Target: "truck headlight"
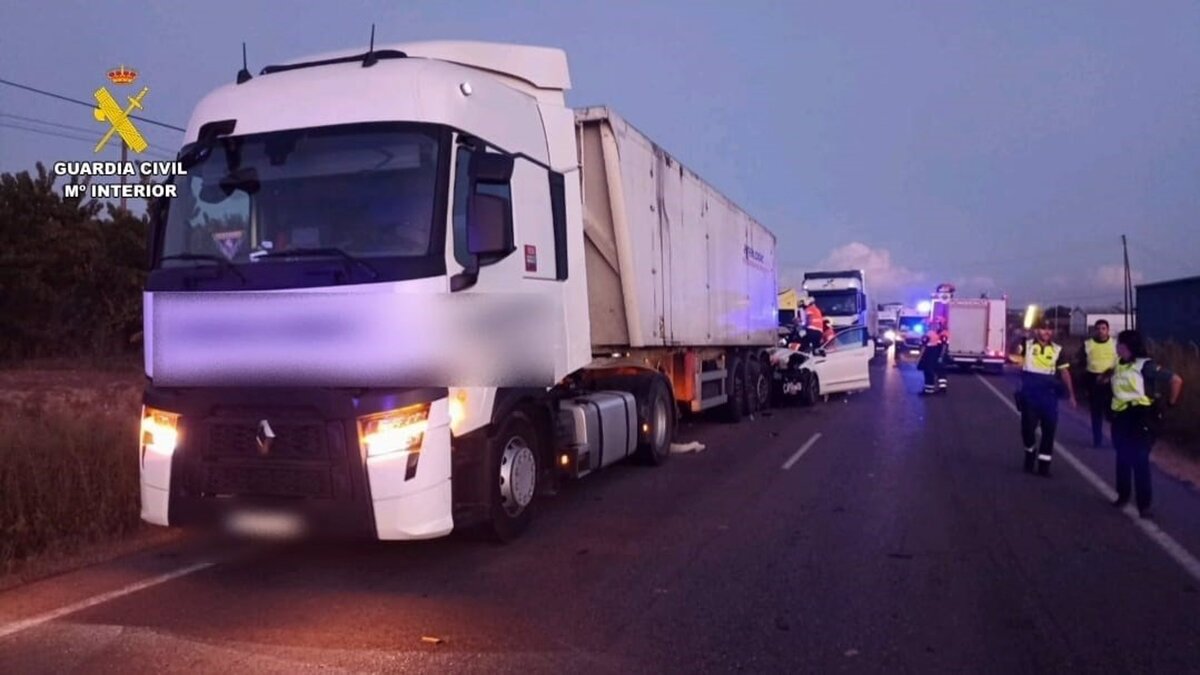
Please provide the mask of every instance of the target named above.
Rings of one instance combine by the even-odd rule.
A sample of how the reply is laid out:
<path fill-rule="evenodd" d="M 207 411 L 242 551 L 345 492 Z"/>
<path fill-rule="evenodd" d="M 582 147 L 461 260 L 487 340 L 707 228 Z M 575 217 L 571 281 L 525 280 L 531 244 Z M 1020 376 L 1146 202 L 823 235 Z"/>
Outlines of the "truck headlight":
<path fill-rule="evenodd" d="M 420 448 L 428 423 L 430 403 L 423 403 L 359 419 L 359 437 L 361 446 L 365 448 L 368 457 L 377 456 Z"/>
<path fill-rule="evenodd" d="M 143 405 L 142 409 L 141 432 L 141 456 L 148 450 L 164 456 L 171 456 L 176 448 L 178 437 L 178 425 L 179 415 Z"/>
<path fill-rule="evenodd" d="M 887 341 L 895 341 L 897 336 L 894 330 L 887 330 L 884 336 Z"/>

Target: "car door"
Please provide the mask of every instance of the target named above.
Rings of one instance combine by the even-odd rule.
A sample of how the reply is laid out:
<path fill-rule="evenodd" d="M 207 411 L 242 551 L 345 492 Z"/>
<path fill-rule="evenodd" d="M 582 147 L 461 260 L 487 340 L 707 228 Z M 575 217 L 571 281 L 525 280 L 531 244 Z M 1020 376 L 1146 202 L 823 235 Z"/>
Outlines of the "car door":
<path fill-rule="evenodd" d="M 869 388 L 869 371 L 868 364 L 874 350 L 872 342 L 868 338 L 865 327 L 850 327 L 840 331 L 823 346 L 825 354 L 815 365 L 820 380 L 822 393 L 834 393 Z"/>

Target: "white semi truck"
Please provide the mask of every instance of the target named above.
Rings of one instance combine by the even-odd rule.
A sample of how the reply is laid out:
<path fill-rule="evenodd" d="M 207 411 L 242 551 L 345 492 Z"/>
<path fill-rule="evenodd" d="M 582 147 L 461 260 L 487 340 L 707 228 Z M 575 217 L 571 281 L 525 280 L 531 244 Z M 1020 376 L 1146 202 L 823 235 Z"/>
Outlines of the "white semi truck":
<path fill-rule="evenodd" d="M 428 42 L 322 55 L 248 73 L 204 97 L 193 111 L 180 155 L 188 175 L 175 177 L 181 197 L 152 207 L 151 260 L 144 296 L 146 350 L 141 445 L 141 518 L 153 524 L 269 534 L 332 532 L 390 540 L 435 538 L 474 525 L 504 541 L 523 532 L 541 495 L 564 477 L 580 477 L 635 455 L 656 466 L 667 460 L 678 413 L 722 408 L 734 422 L 770 401 L 769 351 L 776 342 L 776 241 L 772 233 L 607 108 L 570 109 L 564 99 L 570 84 L 566 55 L 557 49 L 484 43 Z"/>
<path fill-rule="evenodd" d="M 877 338 L 878 328 L 877 323 L 878 311 L 868 295 L 865 283 L 865 273 L 859 269 L 839 271 L 809 272 L 804 274 L 802 285 L 803 291 L 812 298 L 835 329 L 851 326 L 866 326 L 869 337 L 879 342 Z"/>

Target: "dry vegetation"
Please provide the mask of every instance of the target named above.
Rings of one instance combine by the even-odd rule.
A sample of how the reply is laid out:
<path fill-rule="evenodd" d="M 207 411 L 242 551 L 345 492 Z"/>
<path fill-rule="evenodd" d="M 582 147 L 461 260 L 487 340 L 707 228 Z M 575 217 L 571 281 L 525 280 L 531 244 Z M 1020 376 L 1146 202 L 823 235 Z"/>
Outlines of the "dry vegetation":
<path fill-rule="evenodd" d="M 68 554 L 87 544 L 129 534 L 139 529 L 137 439 L 142 376 L 127 370 L 94 371 L 30 369 L 0 370 L 0 573 L 11 571 L 20 563 L 39 556 Z"/>
<path fill-rule="evenodd" d="M 1166 419 L 1166 432 L 1169 440 L 1193 457 L 1200 460 L 1200 350 L 1195 343 L 1186 346 L 1175 343 L 1151 345 L 1152 356 L 1162 365 L 1172 370 L 1184 380 L 1184 388 L 1178 408 L 1168 412 Z"/>

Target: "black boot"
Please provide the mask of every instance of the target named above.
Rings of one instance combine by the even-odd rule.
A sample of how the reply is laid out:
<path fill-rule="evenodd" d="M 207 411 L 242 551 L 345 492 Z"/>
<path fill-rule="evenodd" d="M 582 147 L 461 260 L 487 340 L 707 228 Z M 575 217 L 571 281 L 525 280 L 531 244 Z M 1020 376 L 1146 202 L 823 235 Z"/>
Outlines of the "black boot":
<path fill-rule="evenodd" d="M 1050 477 L 1050 462 L 1045 460 L 1040 460 L 1039 458 L 1037 469 L 1039 475 L 1046 477 Z"/>

